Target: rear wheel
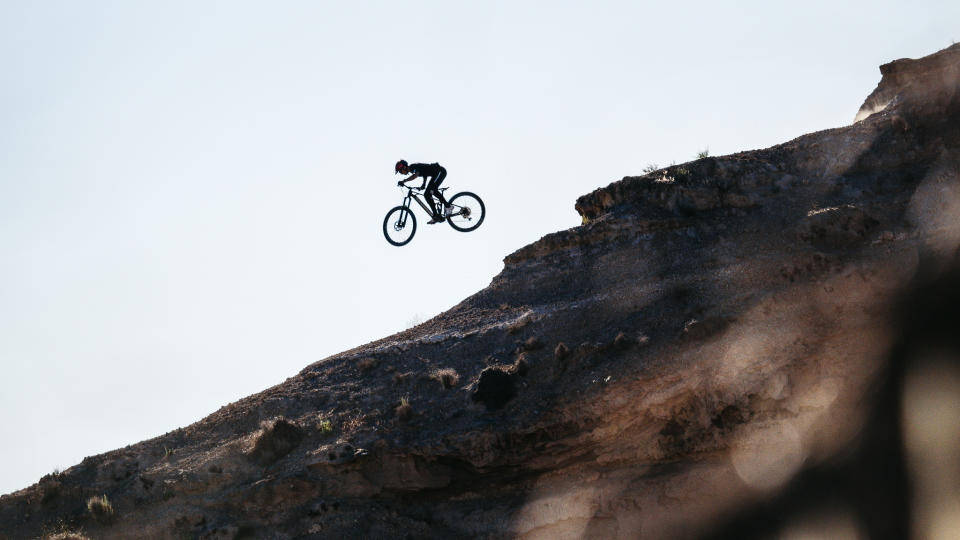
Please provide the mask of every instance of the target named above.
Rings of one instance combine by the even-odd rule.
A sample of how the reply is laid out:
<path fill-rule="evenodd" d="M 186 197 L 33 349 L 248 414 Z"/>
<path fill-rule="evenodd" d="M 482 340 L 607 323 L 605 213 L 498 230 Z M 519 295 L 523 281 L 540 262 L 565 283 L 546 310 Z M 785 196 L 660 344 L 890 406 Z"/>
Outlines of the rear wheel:
<path fill-rule="evenodd" d="M 475 194 L 468 192 L 462 192 L 453 196 L 449 201 L 453 213 L 446 219 L 450 226 L 456 230 L 463 232 L 467 232 L 472 231 L 479 227 L 485 218 L 485 206 L 481 199 Z"/>
<path fill-rule="evenodd" d="M 416 219 L 412 211 L 408 208 L 404 206 L 397 206 L 389 211 L 384 220 L 383 225 L 383 232 L 386 239 L 389 243 L 395 246 L 402 246 L 411 241 L 416 231 Z"/>

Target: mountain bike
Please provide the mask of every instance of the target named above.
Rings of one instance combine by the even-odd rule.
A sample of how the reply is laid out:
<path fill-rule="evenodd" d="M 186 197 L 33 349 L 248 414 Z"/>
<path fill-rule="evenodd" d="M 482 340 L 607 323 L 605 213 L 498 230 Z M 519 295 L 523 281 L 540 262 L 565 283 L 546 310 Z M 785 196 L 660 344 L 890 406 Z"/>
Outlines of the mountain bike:
<path fill-rule="evenodd" d="M 429 216 L 433 215 L 429 205 L 424 201 L 418 188 L 402 185 L 406 190 L 402 205 L 395 207 L 388 212 L 383 223 L 383 233 L 388 242 L 395 246 L 403 246 L 411 241 L 416 231 L 417 223 L 416 218 L 411 208 L 411 202 L 415 201 Z M 482 223 L 485 217 L 485 206 L 481 199 L 475 194 L 468 192 L 462 192 L 454 195 L 448 200 L 451 210 L 444 220 L 454 229 L 461 232 L 469 232 L 478 228 Z M 448 188 L 440 188 L 439 192 L 443 192 Z"/>

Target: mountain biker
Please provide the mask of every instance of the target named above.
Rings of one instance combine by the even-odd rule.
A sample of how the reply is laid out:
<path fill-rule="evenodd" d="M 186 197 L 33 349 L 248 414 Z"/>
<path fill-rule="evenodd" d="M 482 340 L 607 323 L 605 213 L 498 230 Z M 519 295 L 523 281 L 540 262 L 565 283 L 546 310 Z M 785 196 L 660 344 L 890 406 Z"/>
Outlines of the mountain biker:
<path fill-rule="evenodd" d="M 441 222 L 450 214 L 452 209 L 438 189 L 446 176 L 446 169 L 437 163 L 427 164 L 419 163 L 409 164 L 404 160 L 399 160 L 395 166 L 395 174 L 412 175 L 397 184 L 403 186 L 407 182 L 419 177 L 423 180 L 419 189 L 426 187 L 424 194 L 430 207 L 433 211 L 432 219 L 427 224 L 433 224 Z M 444 211 L 442 214 L 434 199 L 434 195 L 443 205 Z"/>

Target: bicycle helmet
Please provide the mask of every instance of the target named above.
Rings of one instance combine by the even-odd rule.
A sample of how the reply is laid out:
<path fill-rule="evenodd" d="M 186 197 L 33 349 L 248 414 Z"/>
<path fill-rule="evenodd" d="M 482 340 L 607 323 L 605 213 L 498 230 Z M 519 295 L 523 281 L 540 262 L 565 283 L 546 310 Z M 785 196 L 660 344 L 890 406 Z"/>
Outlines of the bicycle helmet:
<path fill-rule="evenodd" d="M 404 160 L 401 160 L 396 163 L 395 168 L 395 174 L 400 173 L 402 169 L 408 167 L 408 163 Z"/>

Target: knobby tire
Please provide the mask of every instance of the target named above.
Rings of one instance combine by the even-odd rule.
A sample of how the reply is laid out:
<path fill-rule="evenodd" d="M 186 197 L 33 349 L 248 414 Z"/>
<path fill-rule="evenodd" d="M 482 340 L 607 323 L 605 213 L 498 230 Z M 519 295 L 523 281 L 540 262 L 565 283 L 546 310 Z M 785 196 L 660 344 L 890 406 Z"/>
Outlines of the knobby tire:
<path fill-rule="evenodd" d="M 447 218 L 448 224 L 454 229 L 461 232 L 469 232 L 478 228 L 482 223 L 485 217 L 485 207 L 483 202 L 476 194 L 469 192 L 461 192 L 453 196 L 449 201 L 450 205 L 466 207 L 470 209 L 470 221 L 464 220 L 464 216 L 458 215 L 454 215 Z M 461 199 L 458 204 L 457 199 Z"/>
<path fill-rule="evenodd" d="M 417 225 L 415 216 L 409 208 L 404 206 L 397 206 L 390 210 L 385 217 L 383 224 L 383 233 L 387 241 L 394 246 L 404 246 L 412 240 L 415 234 Z"/>

